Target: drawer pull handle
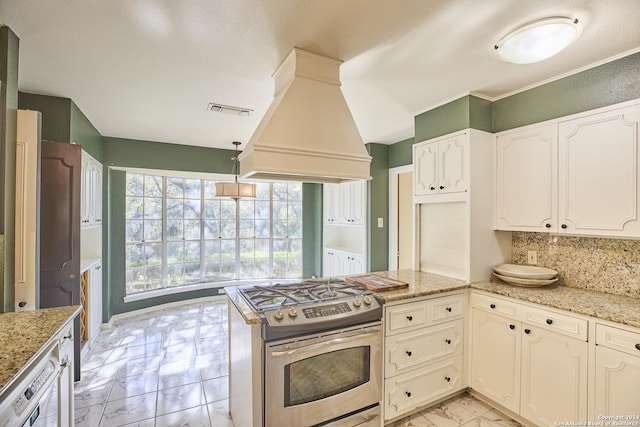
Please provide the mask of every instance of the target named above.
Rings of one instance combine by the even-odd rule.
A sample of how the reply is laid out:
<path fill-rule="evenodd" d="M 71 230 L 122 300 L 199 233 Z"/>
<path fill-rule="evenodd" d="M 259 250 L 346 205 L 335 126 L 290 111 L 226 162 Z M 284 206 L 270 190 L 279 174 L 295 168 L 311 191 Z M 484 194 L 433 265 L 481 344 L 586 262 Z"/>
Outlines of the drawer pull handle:
<path fill-rule="evenodd" d="M 407 356 L 410 357 L 411 357 L 412 353 L 411 351 L 406 351 Z"/>
<path fill-rule="evenodd" d="M 445 380 L 448 382 L 452 381 L 451 380 L 451 378 L 447 376 L 445 376 Z"/>
<path fill-rule="evenodd" d="M 445 339 L 445 341 L 447 344 L 451 344 L 452 341 L 449 339 Z"/>
<path fill-rule="evenodd" d="M 490 304 L 490 308 L 493 309 L 497 308 L 496 307 L 496 305 L 494 304 Z"/>
<path fill-rule="evenodd" d="M 413 319 L 413 317 L 411 316 L 406 316 L 406 317 L 408 321 L 412 321 Z"/>
<path fill-rule="evenodd" d="M 551 319 L 546 319 L 546 323 L 549 325 L 551 325 L 553 322 L 553 320 Z"/>
<path fill-rule="evenodd" d="M 513 330 L 515 329 L 515 324 L 510 324 L 509 327 L 512 331 Z"/>
<path fill-rule="evenodd" d="M 430 189 L 432 191 L 436 189 L 436 187 L 435 186 L 431 186 Z"/>
<path fill-rule="evenodd" d="M 447 307 L 446 310 L 448 312 L 452 312 L 452 308 L 451 307 Z"/>
<path fill-rule="evenodd" d="M 66 336 L 63 336 L 63 340 L 64 339 L 72 340 L 73 338 L 73 337 L 72 333 L 68 333 L 70 334 Z"/>
<path fill-rule="evenodd" d="M 406 396 L 410 398 L 411 396 L 411 392 L 406 391 L 406 393 L 405 391 Z"/>
<path fill-rule="evenodd" d="M 442 190 L 446 187 L 442 185 L 438 188 L 441 190 Z"/>
<path fill-rule="evenodd" d="M 530 334 L 531 332 L 531 330 L 530 329 L 526 329 L 524 330 L 525 334 Z"/>
<path fill-rule="evenodd" d="M 562 229 L 566 229 L 567 227 L 567 225 L 566 224 L 562 224 L 561 227 Z"/>
<path fill-rule="evenodd" d="M 640 343 L 636 344 L 635 343 L 635 348 L 640 351 Z"/>

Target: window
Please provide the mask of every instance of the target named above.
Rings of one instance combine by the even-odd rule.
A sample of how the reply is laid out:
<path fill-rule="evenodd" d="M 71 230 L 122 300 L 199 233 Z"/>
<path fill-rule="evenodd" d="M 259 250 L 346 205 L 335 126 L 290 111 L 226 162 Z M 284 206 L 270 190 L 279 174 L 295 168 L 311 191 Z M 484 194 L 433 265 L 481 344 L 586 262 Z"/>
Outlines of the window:
<path fill-rule="evenodd" d="M 257 199 L 241 199 L 237 202 L 231 199 L 215 198 L 215 181 L 126 173 L 126 295 L 147 291 L 193 284 L 240 279 L 297 278 L 302 277 L 302 183 L 257 183 Z"/>

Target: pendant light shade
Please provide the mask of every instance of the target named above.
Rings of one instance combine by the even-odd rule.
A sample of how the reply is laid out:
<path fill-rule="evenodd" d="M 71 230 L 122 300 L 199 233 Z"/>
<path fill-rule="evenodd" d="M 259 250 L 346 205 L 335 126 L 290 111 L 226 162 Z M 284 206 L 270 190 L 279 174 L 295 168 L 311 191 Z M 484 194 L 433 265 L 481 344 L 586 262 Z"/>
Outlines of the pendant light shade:
<path fill-rule="evenodd" d="M 517 64 L 527 64 L 541 61 L 555 55 L 570 45 L 580 36 L 582 29 L 578 19 L 563 17 L 550 17 L 531 22 L 516 29 L 504 37 L 494 48 L 501 60 Z"/>
<path fill-rule="evenodd" d="M 228 197 L 237 200 L 241 198 L 256 198 L 256 185 L 251 183 L 238 183 L 238 148 L 241 143 L 234 140 L 235 150 L 235 155 L 231 158 L 234 162 L 232 172 L 234 175 L 234 182 L 220 182 L 215 184 L 216 197 Z"/>

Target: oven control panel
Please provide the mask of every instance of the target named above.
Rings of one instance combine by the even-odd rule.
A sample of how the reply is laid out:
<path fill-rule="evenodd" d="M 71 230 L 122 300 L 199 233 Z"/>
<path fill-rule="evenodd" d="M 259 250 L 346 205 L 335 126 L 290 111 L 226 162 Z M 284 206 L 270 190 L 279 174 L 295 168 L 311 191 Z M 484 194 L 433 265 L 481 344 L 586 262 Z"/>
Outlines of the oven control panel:
<path fill-rule="evenodd" d="M 322 303 L 306 304 L 295 306 L 287 306 L 265 311 L 264 316 L 266 321 L 269 326 L 277 326 L 311 324 L 325 322 L 343 318 L 361 315 L 363 313 L 375 310 L 382 310 L 380 304 L 375 297 L 368 295 L 364 295 L 353 298 L 341 299 L 337 301 L 329 301 Z"/>

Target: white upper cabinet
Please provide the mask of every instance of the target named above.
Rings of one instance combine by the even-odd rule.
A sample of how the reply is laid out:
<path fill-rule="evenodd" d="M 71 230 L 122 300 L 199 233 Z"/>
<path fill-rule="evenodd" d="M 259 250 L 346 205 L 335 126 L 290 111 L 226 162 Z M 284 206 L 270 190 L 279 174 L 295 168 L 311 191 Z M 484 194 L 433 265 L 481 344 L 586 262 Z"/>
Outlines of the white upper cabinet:
<path fill-rule="evenodd" d="M 82 155 L 81 196 L 81 227 L 100 225 L 102 222 L 102 179 L 103 173 L 102 168 L 102 164 L 95 159 L 83 150 Z"/>
<path fill-rule="evenodd" d="M 324 184 L 323 189 L 323 221 L 328 224 L 364 225 L 365 221 L 366 200 L 365 196 L 366 192 L 366 181 L 354 181 L 340 184 Z"/>
<path fill-rule="evenodd" d="M 469 186 L 468 177 L 469 145 L 469 134 L 465 132 L 442 139 L 429 141 L 413 145 L 414 183 L 415 196 L 425 195 L 463 192 L 467 191 Z"/>
<path fill-rule="evenodd" d="M 640 105 L 605 112 L 559 123 L 559 193 L 559 232 L 587 235 L 601 235 L 625 237 L 640 237 L 640 194 L 638 182 L 639 176 L 640 153 L 638 143 L 638 124 L 640 120 Z"/>
<path fill-rule="evenodd" d="M 499 230 L 548 231 L 557 223 L 557 126 L 554 124 L 541 127 L 525 129 L 500 135 L 496 139 L 496 225 Z"/>
<path fill-rule="evenodd" d="M 543 126 L 531 126 L 502 133 L 496 137 L 496 171 L 495 228 L 501 230 L 524 231 L 540 231 L 581 235 L 620 237 L 640 237 L 640 189 L 639 182 L 640 148 L 638 143 L 640 116 L 640 104 L 624 107 L 612 107 L 549 122 Z"/>

